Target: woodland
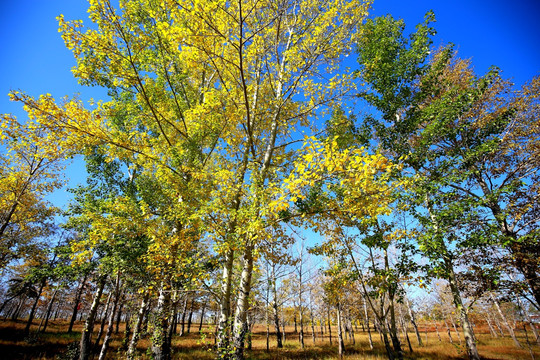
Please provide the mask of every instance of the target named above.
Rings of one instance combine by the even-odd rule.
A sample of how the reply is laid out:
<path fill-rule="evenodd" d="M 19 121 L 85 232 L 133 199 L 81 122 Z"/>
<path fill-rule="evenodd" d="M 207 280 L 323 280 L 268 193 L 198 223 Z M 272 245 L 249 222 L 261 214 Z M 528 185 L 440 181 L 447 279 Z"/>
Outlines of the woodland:
<path fill-rule="evenodd" d="M 19 359 L 157 359 L 533 359 L 540 357 L 540 230 L 540 79 L 536 77 L 520 87 L 503 77 L 498 67 L 476 75 L 472 61 L 460 58 L 454 44 L 434 47 L 435 15 L 431 12 L 409 33 L 403 21 L 390 16 L 369 18 L 370 0 L 130 0 L 89 0 L 89 24 L 58 16 L 59 33 L 77 61 L 72 71 L 81 85 L 105 88 L 109 97 L 84 103 L 78 96 L 56 99 L 48 93 L 36 97 L 18 90 L 8 95 L 25 109 L 26 118 L 3 114 L 0 123 L 0 357 Z M 47 196 L 65 186 L 64 171 L 73 157 L 85 157 L 87 183 L 71 189 L 72 199 L 64 209 L 54 206 Z"/>

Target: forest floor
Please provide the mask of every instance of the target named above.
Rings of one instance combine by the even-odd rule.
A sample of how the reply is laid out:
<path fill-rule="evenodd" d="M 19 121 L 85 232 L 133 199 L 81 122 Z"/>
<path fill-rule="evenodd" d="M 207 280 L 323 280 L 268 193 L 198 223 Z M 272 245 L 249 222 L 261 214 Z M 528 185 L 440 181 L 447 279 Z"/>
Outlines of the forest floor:
<path fill-rule="evenodd" d="M 45 333 L 32 332 L 26 338 L 23 333 L 25 321 L 0 320 L 0 359 L 10 359 L 19 360 L 34 359 L 47 360 L 51 359 L 64 360 L 70 359 L 70 354 L 78 345 L 82 323 L 77 323 L 72 334 L 66 332 L 68 323 L 64 321 L 51 321 Z M 298 339 L 298 334 L 294 334 L 294 327 L 288 327 L 283 349 L 276 349 L 275 336 L 270 338 L 270 351 L 266 352 L 266 327 L 261 325 L 255 327 L 253 334 L 252 350 L 246 350 L 246 359 L 268 360 L 275 359 L 288 359 L 292 360 L 309 359 L 338 359 L 336 329 L 332 329 L 332 346 L 329 334 L 325 332 L 323 340 L 318 332 L 314 345 L 310 331 L 305 334 L 305 350 L 301 349 Z M 440 329 L 441 342 L 433 327 L 426 332 L 422 330 L 422 340 L 425 346 L 419 347 L 414 333 L 409 333 L 413 352 L 410 352 L 406 341 L 403 340 L 404 358 L 414 360 L 429 360 L 433 359 L 450 360 L 467 359 L 464 344 L 460 345 L 456 333 L 452 332 L 453 344 L 449 340 L 447 332 Z M 486 329 L 477 329 L 478 350 L 483 359 L 489 360 L 532 359 L 540 359 L 540 346 L 536 344 L 529 331 L 528 340 L 523 332 L 518 339 L 524 347 L 520 349 L 515 346 L 509 336 L 493 338 Z M 196 325 L 188 335 L 173 337 L 173 359 L 214 359 L 213 344 L 213 326 L 204 326 L 200 334 Z M 343 359 L 386 359 L 386 353 L 377 333 L 373 333 L 374 349 L 370 349 L 367 333 L 360 328 L 355 334 L 355 345 L 349 337 L 345 342 L 346 351 Z M 119 333 L 114 335 L 108 354 L 107 359 L 123 359 L 123 353 L 118 352 L 123 336 L 123 327 L 121 323 Z M 147 337 L 138 342 L 142 359 L 151 359 L 147 352 L 150 343 Z M 32 330 L 36 331 L 38 323 L 36 321 Z"/>

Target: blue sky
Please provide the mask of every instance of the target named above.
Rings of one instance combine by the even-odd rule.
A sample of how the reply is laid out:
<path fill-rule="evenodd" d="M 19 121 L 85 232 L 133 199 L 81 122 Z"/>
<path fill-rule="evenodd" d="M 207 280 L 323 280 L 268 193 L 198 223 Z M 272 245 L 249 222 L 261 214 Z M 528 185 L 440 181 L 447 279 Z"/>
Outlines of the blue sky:
<path fill-rule="evenodd" d="M 503 71 L 503 76 L 511 78 L 519 85 L 540 74 L 540 21 L 536 20 L 540 12 L 540 1 L 466 0 L 443 1 L 439 0 L 415 0 L 411 1 L 395 0 L 375 0 L 372 16 L 391 14 L 396 18 L 404 18 L 410 30 L 422 20 L 426 11 L 433 9 L 437 17 L 435 45 L 451 42 L 456 44 L 462 58 L 472 58 L 477 73 L 482 74 L 492 65 L 498 65 Z M 48 92 L 57 97 L 79 93 L 82 99 L 101 98 L 106 94 L 98 88 L 86 88 L 79 86 L 70 71 L 74 61 L 70 51 L 65 48 L 57 28 L 56 16 L 63 13 L 66 19 L 86 19 L 87 2 L 83 0 L 20 0 L 16 1 L 0 0 L 0 113 L 12 113 L 24 119 L 20 104 L 9 102 L 7 94 L 11 89 L 19 89 L 35 96 Z M 71 167 L 66 175 L 72 186 L 84 180 L 84 170 L 79 160 Z M 61 205 L 66 202 L 66 191 L 58 191 L 51 200 Z"/>

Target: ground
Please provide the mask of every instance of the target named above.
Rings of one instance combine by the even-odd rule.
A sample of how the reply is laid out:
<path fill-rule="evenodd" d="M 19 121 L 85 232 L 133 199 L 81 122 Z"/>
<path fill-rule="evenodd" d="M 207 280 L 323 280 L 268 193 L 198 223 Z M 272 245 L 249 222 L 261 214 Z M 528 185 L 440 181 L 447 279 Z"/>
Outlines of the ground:
<path fill-rule="evenodd" d="M 12 359 L 17 360 L 36 359 L 45 360 L 54 359 L 61 360 L 70 358 L 70 353 L 77 347 L 83 323 L 77 323 L 72 334 L 66 332 L 68 323 L 64 321 L 51 321 L 46 333 L 31 332 L 30 336 L 24 337 L 23 333 L 25 321 L 0 320 L 0 359 Z M 253 349 L 246 351 L 246 359 L 268 360 L 273 359 L 338 359 L 336 337 L 336 328 L 332 332 L 332 346 L 327 332 L 322 340 L 318 332 L 314 345 L 310 332 L 305 335 L 305 350 L 301 349 L 293 327 L 286 328 L 287 332 L 284 349 L 276 349 L 275 337 L 270 339 L 270 351 L 266 352 L 266 327 L 261 325 L 255 327 L 253 335 Z M 405 359 L 418 360 L 454 360 L 467 358 L 464 346 L 459 344 L 456 334 L 452 331 L 453 344 L 449 342 L 448 334 L 440 329 L 441 342 L 434 328 L 422 329 L 422 336 L 424 343 L 427 335 L 427 345 L 419 347 L 414 333 L 409 333 L 413 353 L 409 351 L 406 341 L 404 341 Z M 540 358 L 540 348 L 530 334 L 521 333 L 519 339 L 525 348 L 519 350 L 508 336 L 495 338 L 491 337 L 487 329 L 479 328 L 477 332 L 479 354 L 486 360 L 529 359 Z M 213 346 L 213 326 L 204 326 L 200 334 L 196 325 L 189 335 L 181 337 L 177 336 L 173 337 L 173 359 L 214 359 Z M 368 335 L 359 328 L 355 335 L 355 345 L 350 338 L 345 343 L 347 352 L 343 359 L 386 359 L 385 353 L 378 335 L 373 333 L 375 346 L 372 351 L 369 346 Z M 115 335 L 107 359 L 120 359 L 124 357 L 118 353 L 123 335 L 124 328 L 121 323 L 119 333 Z M 142 359 L 150 359 L 146 352 L 149 347 L 149 341 L 145 338 L 138 343 Z M 32 330 L 36 329 L 40 322 L 36 321 Z"/>

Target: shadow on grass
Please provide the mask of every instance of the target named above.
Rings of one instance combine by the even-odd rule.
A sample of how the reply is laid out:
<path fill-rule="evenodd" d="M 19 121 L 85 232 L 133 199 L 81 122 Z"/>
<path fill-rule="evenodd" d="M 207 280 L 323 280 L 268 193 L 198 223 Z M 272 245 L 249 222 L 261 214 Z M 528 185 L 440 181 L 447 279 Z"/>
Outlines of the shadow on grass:
<path fill-rule="evenodd" d="M 28 335 L 24 334 L 25 321 L 19 320 L 17 321 L 11 321 L 8 327 L 0 322 L 0 358 L 5 359 L 19 359 L 23 360 L 30 359 L 53 358 L 57 355 L 67 351 L 68 344 L 78 340 L 81 333 L 75 332 L 69 334 L 52 332 L 38 333 L 34 330 Z"/>

